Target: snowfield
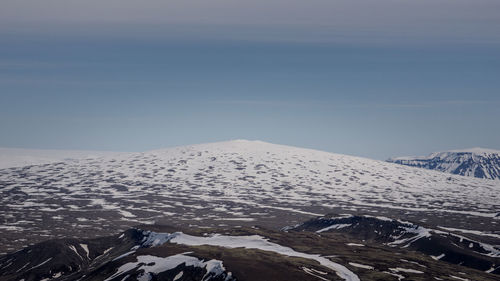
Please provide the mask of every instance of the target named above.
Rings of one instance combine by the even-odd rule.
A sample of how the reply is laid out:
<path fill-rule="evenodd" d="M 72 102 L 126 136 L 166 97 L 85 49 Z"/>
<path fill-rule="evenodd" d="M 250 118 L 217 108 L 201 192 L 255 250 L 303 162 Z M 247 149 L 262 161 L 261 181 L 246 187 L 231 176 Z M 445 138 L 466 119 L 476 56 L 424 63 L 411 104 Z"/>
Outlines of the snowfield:
<path fill-rule="evenodd" d="M 1 252 L 14 250 L 28 243 L 67 235 L 72 228 L 76 230 L 71 233 L 83 237 L 97 236 L 103 228 L 121 230 L 140 223 L 183 224 L 212 226 L 261 224 L 277 228 L 295 224 L 310 216 L 319 216 L 330 212 L 345 213 L 361 212 L 404 219 L 423 220 L 431 224 L 486 233 L 493 237 L 499 234 L 500 182 L 454 175 L 363 158 L 255 141 L 238 140 L 232 141 L 179 147 L 140 153 L 131 153 L 0 170 L 0 238 Z"/>
<path fill-rule="evenodd" d="M 118 155 L 118 152 L 94 151 L 64 150 L 44 150 L 28 149 L 6 148 L 0 148 L 0 169 L 33 165 L 37 165 L 57 162 L 66 161 L 74 159 L 83 159 L 96 158 L 108 155 Z"/>

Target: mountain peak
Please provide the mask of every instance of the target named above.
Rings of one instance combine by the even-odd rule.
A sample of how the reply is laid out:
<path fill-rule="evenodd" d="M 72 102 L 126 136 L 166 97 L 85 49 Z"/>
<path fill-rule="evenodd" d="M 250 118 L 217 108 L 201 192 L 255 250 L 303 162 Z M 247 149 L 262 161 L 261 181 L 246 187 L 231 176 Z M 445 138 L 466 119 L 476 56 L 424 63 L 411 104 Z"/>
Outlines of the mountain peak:
<path fill-rule="evenodd" d="M 388 162 L 440 171 L 460 175 L 467 176 L 490 179 L 496 179 L 500 180 L 500 151 L 491 149 L 488 149 L 477 147 L 466 149 L 452 150 L 441 152 L 435 152 L 427 156 L 407 157 L 399 157 L 388 159 Z"/>
<path fill-rule="evenodd" d="M 478 147 L 474 147 L 472 148 L 464 149 L 450 150 L 446 152 L 459 153 L 464 153 L 483 154 L 500 154 L 500 150 L 496 150 L 492 149 Z"/>

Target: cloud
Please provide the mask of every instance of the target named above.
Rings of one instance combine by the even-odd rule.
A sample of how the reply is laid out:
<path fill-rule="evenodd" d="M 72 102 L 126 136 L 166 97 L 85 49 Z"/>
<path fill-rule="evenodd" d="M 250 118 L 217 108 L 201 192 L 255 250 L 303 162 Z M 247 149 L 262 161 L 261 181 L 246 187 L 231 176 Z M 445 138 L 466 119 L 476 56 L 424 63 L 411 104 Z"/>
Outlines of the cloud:
<path fill-rule="evenodd" d="M 254 106 L 292 107 L 311 108 L 349 109 L 363 108 L 380 109 L 399 109 L 397 108 L 406 109 L 417 109 L 443 107 L 449 107 L 483 105 L 500 104 L 500 100 L 452 100 L 430 101 L 408 102 L 393 103 L 361 102 L 352 103 L 329 101 L 314 101 L 308 100 L 300 101 L 278 100 L 218 100 L 210 102 L 214 104 L 231 105 Z"/>
<path fill-rule="evenodd" d="M 499 103 L 500 101 L 475 100 L 443 100 L 441 101 L 415 102 L 401 103 L 368 103 L 364 104 L 354 105 L 354 107 L 387 108 L 424 108 L 445 107 L 459 106 L 476 105 L 482 105 L 495 103 Z"/>
<path fill-rule="evenodd" d="M 175 33 L 175 26 L 192 26 L 191 30 L 179 28 L 179 32 L 189 33 L 193 36 L 227 36 L 235 39 L 262 40 L 296 40 L 349 42 L 353 40 L 360 42 L 390 42 L 411 40 L 413 44 L 423 40 L 435 40 L 442 41 L 499 43 L 500 15 L 500 0 L 444 0 L 438 1 L 430 0 L 408 1 L 386 0 L 312 0 L 308 1 L 296 0 L 261 0 L 245 1 L 223 0 L 149 0 L 145 1 L 131 0 L 88 0 L 82 1 L 60 0 L 3 0 L 0 12 L 0 29 L 11 29 L 18 31 L 27 27 L 45 30 L 66 28 L 66 31 L 76 31 L 78 25 L 91 25 L 94 32 L 101 32 L 100 27 L 109 25 L 115 28 L 133 32 L 138 26 L 143 25 L 142 30 L 136 30 L 137 34 L 150 32 L 156 26 L 160 26 L 158 33 L 167 30 Z"/>

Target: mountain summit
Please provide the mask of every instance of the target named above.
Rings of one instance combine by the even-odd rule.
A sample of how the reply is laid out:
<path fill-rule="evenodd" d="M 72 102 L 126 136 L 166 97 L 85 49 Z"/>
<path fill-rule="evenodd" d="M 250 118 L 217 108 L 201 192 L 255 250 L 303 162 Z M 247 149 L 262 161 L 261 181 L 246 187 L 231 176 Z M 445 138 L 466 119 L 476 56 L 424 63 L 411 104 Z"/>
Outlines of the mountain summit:
<path fill-rule="evenodd" d="M 500 180 L 500 151 L 476 147 L 474 148 L 459 150 L 453 150 L 442 152 L 436 152 L 427 156 L 407 157 L 400 157 L 388 159 L 388 162 L 440 171 L 458 175 L 474 177 L 480 178 Z"/>
<path fill-rule="evenodd" d="M 481 231 L 490 231 L 499 228 L 495 225 L 500 207 L 500 182 L 496 181 L 454 175 L 358 157 L 256 141 L 235 140 L 231 141 L 178 147 L 138 153 L 126 153 L 90 159 L 80 159 L 0 170 L 0 203 L 5 219 L 0 227 L 0 253 L 14 251 L 30 243 L 77 234 L 76 238 L 89 238 L 98 236 L 105 229 L 121 231 L 138 224 L 196 225 L 206 227 L 219 227 L 223 225 L 258 225 L 275 229 L 296 224 L 310 218 L 334 212 L 341 214 L 355 212 L 369 213 L 411 221 L 424 220 L 435 225 Z"/>

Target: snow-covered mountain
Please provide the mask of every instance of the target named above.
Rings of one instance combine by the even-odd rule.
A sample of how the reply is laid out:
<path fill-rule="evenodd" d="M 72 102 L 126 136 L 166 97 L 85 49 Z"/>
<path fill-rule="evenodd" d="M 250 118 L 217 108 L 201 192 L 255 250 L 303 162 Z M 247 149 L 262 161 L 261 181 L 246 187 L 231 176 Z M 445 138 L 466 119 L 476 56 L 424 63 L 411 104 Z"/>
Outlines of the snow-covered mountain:
<path fill-rule="evenodd" d="M 30 149 L 8 148 L 4 148 L 0 147 L 0 169 L 6 168 L 27 166 L 30 165 L 35 165 L 58 162 L 73 159 L 81 159 L 101 157 L 107 155 L 117 155 L 117 152 L 97 151 L 71 150 L 46 150 Z"/>
<path fill-rule="evenodd" d="M 453 150 L 442 152 L 436 152 L 427 156 L 413 157 L 399 157 L 386 160 L 389 162 L 405 165 L 423 168 L 445 172 L 460 175 L 480 178 L 500 180 L 500 151 L 481 148 L 470 148 L 472 149 L 457 150 Z"/>
<path fill-rule="evenodd" d="M 434 226 L 457 228 L 488 234 L 497 233 L 500 205 L 500 182 L 454 175 L 363 158 L 255 141 L 237 140 L 233 141 L 178 147 L 141 153 L 130 153 L 0 170 L 0 253 L 15 250 L 30 243 L 71 235 L 80 238 L 102 236 L 103 229 L 124 230 L 139 223 L 220 227 L 230 225 L 259 225 L 276 228 L 295 224 L 309 218 L 330 213 L 368 213 L 414 221 L 423 221 Z"/>

